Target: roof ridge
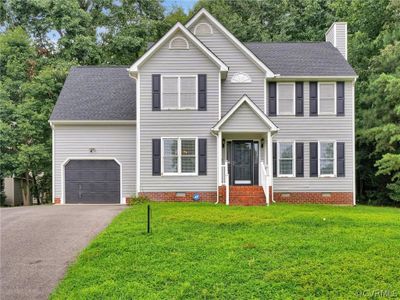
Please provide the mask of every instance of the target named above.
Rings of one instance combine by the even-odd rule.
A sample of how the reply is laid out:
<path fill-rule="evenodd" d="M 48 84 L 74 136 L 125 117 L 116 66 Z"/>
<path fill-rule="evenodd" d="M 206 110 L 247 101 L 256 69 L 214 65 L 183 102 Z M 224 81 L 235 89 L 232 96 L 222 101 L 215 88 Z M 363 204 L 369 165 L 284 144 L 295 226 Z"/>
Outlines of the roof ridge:
<path fill-rule="evenodd" d="M 82 65 L 78 66 L 74 66 L 73 68 L 127 68 L 130 66 L 126 65 Z"/>
<path fill-rule="evenodd" d="M 250 42 L 243 42 L 246 44 L 253 44 L 257 43 L 262 44 L 287 44 L 294 43 L 315 44 L 325 44 L 330 42 L 322 41 L 272 41 L 268 42 L 256 41 L 252 41 Z"/>

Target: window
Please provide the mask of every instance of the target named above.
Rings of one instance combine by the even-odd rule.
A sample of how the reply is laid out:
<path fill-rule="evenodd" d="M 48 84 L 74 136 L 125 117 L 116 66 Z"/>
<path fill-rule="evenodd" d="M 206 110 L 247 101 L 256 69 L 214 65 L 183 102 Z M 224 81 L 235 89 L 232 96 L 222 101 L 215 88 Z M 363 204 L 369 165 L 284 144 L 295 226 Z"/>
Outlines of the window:
<path fill-rule="evenodd" d="M 335 163 L 335 157 L 336 147 L 335 142 L 320 142 L 319 145 L 319 174 L 322 178 L 323 177 L 335 176 L 335 170 L 336 172 Z"/>
<path fill-rule="evenodd" d="M 319 86 L 319 93 L 318 91 L 319 99 L 319 103 L 318 107 L 319 111 L 319 114 L 336 114 L 336 84 L 334 83 L 321 83 L 320 81 Z"/>
<path fill-rule="evenodd" d="M 183 37 L 176 37 L 172 39 L 169 44 L 169 49 L 176 50 L 185 50 L 189 49 L 189 44 L 187 40 Z"/>
<path fill-rule="evenodd" d="M 282 177 L 287 177 L 294 176 L 294 143 L 290 142 L 279 142 L 278 145 L 278 175 Z"/>
<path fill-rule="evenodd" d="M 162 76 L 162 109 L 197 109 L 197 75 L 189 75 L 187 76 Z"/>
<path fill-rule="evenodd" d="M 295 84 L 293 83 L 278 83 L 277 86 L 277 99 L 278 115 L 294 115 L 295 113 Z"/>
<path fill-rule="evenodd" d="M 163 175 L 175 175 L 180 174 L 193 175 L 197 174 L 197 138 L 163 138 L 162 141 L 163 161 L 162 165 L 163 169 Z"/>

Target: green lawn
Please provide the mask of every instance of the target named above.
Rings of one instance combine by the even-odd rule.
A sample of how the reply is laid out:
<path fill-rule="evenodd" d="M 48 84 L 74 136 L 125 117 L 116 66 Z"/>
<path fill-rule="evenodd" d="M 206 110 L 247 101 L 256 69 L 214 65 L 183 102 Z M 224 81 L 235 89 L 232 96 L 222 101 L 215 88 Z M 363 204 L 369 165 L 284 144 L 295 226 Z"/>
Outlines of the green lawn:
<path fill-rule="evenodd" d="M 146 204 L 134 206 L 125 210 L 81 253 L 76 263 L 71 266 L 63 280 L 52 294 L 52 298 L 89 299 L 111 298 L 176 299 L 194 298 L 199 299 L 238 299 L 261 298 L 265 299 L 338 298 L 348 299 L 357 298 L 372 298 L 380 293 L 400 298 L 400 210 L 394 208 L 317 206 L 313 205 L 273 205 L 269 207 L 236 207 L 199 203 L 152 203 L 152 234 L 146 234 Z"/>

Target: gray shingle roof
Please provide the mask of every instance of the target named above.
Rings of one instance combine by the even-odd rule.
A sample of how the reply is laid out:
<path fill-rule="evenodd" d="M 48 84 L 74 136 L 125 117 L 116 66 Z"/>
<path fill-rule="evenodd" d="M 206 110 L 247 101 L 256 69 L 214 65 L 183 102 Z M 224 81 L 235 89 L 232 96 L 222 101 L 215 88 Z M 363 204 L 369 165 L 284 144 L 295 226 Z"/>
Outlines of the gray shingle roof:
<path fill-rule="evenodd" d="M 134 80 L 128 76 L 127 66 L 117 66 L 115 67 L 76 67 L 72 68 L 65 82 L 56 104 L 51 115 L 50 120 L 136 120 L 136 84 Z"/>
<path fill-rule="evenodd" d="M 284 76 L 356 76 L 356 74 L 350 65 L 336 48 L 330 42 L 274 42 L 270 43 L 253 42 L 244 44 L 251 51 L 267 66 L 276 74 Z"/>

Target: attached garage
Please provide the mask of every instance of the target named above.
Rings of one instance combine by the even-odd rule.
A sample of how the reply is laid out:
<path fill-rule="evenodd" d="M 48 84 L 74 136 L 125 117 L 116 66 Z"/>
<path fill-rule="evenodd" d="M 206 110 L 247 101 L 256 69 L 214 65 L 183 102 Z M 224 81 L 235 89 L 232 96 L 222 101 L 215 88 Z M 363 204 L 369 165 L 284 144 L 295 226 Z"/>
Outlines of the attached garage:
<path fill-rule="evenodd" d="M 64 167 L 65 175 L 65 203 L 70 204 L 75 204 L 79 203 L 86 204 L 119 204 L 121 197 L 121 167 L 117 161 L 109 159 L 100 160 L 102 159 L 87 160 L 83 159 L 74 159 L 67 162 Z"/>

